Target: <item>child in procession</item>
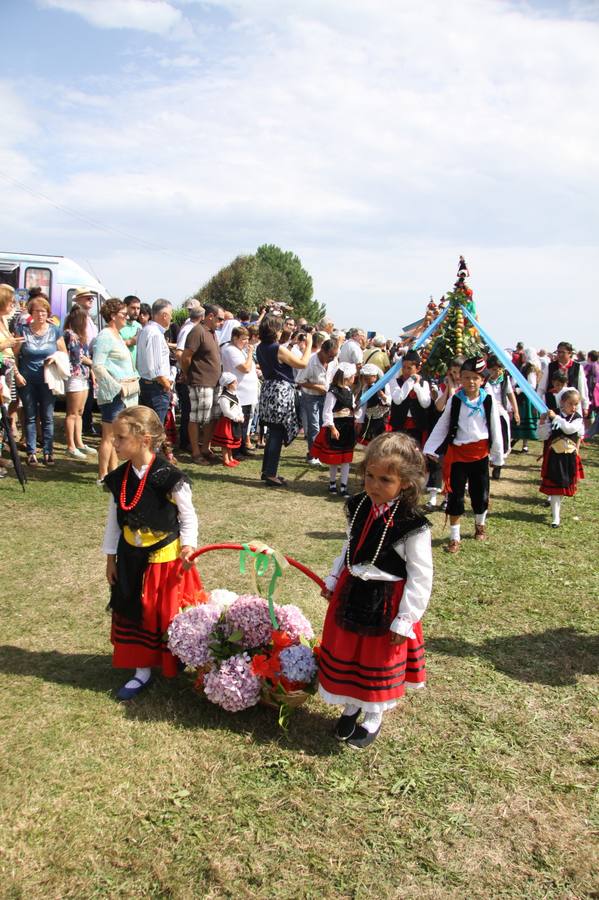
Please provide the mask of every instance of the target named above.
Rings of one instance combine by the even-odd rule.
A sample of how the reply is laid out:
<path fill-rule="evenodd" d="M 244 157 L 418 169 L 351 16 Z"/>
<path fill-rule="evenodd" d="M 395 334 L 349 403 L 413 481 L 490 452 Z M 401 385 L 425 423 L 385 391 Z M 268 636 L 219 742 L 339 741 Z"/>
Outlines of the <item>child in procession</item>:
<path fill-rule="evenodd" d="M 237 394 L 237 380 L 232 372 L 224 372 L 219 379 L 222 390 L 219 400 L 221 415 L 216 423 L 211 443 L 222 447 L 222 464 L 227 467 L 236 467 L 241 461 L 233 457 L 233 451 L 239 450 L 241 446 L 244 416 L 243 410 Z"/>
<path fill-rule="evenodd" d="M 473 356 L 462 364 L 460 376 L 461 387 L 448 404 L 424 447 L 424 453 L 436 460 L 444 453 L 443 469 L 444 485 L 448 495 L 447 510 L 450 520 L 450 539 L 445 549 L 448 553 L 458 553 L 461 547 L 460 520 L 464 512 L 464 498 L 467 484 L 475 520 L 475 540 L 486 541 L 487 535 L 485 526 L 489 499 L 489 460 L 493 466 L 502 466 L 504 461 L 503 444 L 498 406 L 492 395 L 483 389 L 485 359 Z"/>
<path fill-rule="evenodd" d="M 429 409 L 429 434 L 432 432 L 448 402 L 460 388 L 460 372 L 464 357 L 454 357 L 449 364 L 445 377 L 431 393 L 431 405 Z M 427 463 L 429 474 L 427 485 L 428 499 L 426 506 L 426 511 L 432 511 L 438 508 L 442 511 L 446 510 L 446 498 L 438 506 L 439 496 L 443 496 L 442 457 L 435 459 L 428 456 Z"/>
<path fill-rule="evenodd" d="M 545 393 L 544 398 L 546 406 L 555 413 L 559 413 L 560 405 L 560 395 L 568 387 L 568 382 L 567 375 L 563 372 L 557 371 L 552 374 L 551 387 Z"/>
<path fill-rule="evenodd" d="M 503 443 L 504 459 L 510 454 L 511 446 L 510 409 L 516 426 L 520 424 L 519 408 L 511 380 L 505 371 L 499 359 L 492 354 L 487 360 L 487 370 L 488 374 L 485 389 L 495 398 L 500 416 Z M 492 470 L 492 479 L 500 479 L 502 466 L 494 466 Z"/>
<path fill-rule="evenodd" d="M 418 501 L 426 476 L 425 460 L 414 440 L 402 433 L 386 433 L 377 437 L 368 445 L 361 467 L 364 477 L 364 490 L 347 501 L 348 537 L 325 582 L 323 594 L 329 601 L 320 649 L 319 693 L 326 703 L 344 707 L 335 727 L 335 736 L 353 749 L 364 749 L 373 743 L 380 731 L 384 713 L 395 706 L 407 687 L 423 688 L 426 680 L 423 636 L 420 622 L 430 599 L 433 572 L 430 524 L 418 510 Z"/>
<path fill-rule="evenodd" d="M 389 385 L 388 384 L 371 396 L 365 404 L 359 406 L 355 421 L 361 425 L 359 443 L 365 445 L 369 444 L 372 439 L 385 432 L 391 401 Z M 368 363 L 361 367 L 359 379 L 360 383 L 360 394 L 364 394 L 378 381 L 383 377 L 383 372 L 376 364 Z"/>
<path fill-rule="evenodd" d="M 391 430 L 395 432 L 401 431 L 413 437 L 422 449 L 428 435 L 429 417 L 429 408 L 431 404 L 430 384 L 423 379 L 420 373 L 422 365 L 420 355 L 415 350 L 410 350 L 403 356 L 401 372 L 396 381 L 396 386 L 392 391 L 392 401 L 390 419 Z"/>
<path fill-rule="evenodd" d="M 353 363 L 341 362 L 333 375 L 329 389 L 326 394 L 323 411 L 323 425 L 315 439 L 310 452 L 311 457 L 319 460 L 330 467 L 329 494 L 337 494 L 337 473 L 340 469 L 339 494 L 345 497 L 349 496 L 348 484 L 350 465 L 353 459 L 353 454 L 356 441 L 355 414 L 355 399 L 352 389 L 357 368 Z"/>
<path fill-rule="evenodd" d="M 539 437 L 545 441 L 539 491 L 550 497 L 552 520 L 551 524 L 553 528 L 558 528 L 560 524 L 561 501 L 563 496 L 575 496 L 578 480 L 585 477 L 579 454 L 580 444 L 584 436 L 584 420 L 578 411 L 581 401 L 580 393 L 574 389 L 568 389 L 563 391 L 560 397 L 560 410 L 558 415 L 551 408 L 547 414 L 542 415 L 539 422 Z"/>
<path fill-rule="evenodd" d="M 201 589 L 198 571 L 188 562 L 197 544 L 198 520 L 193 506 L 189 478 L 156 452 L 165 438 L 163 427 L 156 413 L 148 407 L 138 406 L 121 411 L 114 420 L 113 432 L 115 451 L 124 463 L 104 477 L 104 486 L 111 494 L 102 550 L 107 555 L 106 576 L 111 589 L 113 664 L 114 668 L 135 668 L 134 676 L 118 691 L 119 700 L 130 700 L 147 687 L 151 680 L 153 668 L 160 668 L 167 678 L 177 675 L 177 660 L 168 652 L 163 637 L 170 622 L 183 606 L 196 605 Z"/>

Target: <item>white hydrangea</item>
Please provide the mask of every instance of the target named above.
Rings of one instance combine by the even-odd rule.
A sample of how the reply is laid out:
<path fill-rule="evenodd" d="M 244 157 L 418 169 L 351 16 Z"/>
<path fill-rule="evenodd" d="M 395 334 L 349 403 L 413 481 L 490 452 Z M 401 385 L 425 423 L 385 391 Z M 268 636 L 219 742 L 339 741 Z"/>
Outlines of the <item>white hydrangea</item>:
<path fill-rule="evenodd" d="M 236 593 L 225 589 L 216 589 L 210 592 L 210 598 L 209 603 L 212 605 L 217 607 L 221 612 L 226 609 L 237 600 L 238 596 Z"/>

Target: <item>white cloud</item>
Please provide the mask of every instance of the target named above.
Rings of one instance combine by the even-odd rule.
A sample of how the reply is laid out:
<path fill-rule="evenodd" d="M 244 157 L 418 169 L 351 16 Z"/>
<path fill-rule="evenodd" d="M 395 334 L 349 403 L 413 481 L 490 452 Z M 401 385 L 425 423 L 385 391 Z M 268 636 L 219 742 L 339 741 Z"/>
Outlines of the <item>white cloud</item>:
<path fill-rule="evenodd" d="M 508 301 L 523 309 L 539 283 L 545 306 L 558 308 L 571 258 L 576 258 L 576 291 L 597 291 L 597 266 L 586 244 L 598 235 L 599 177 L 597 98 L 599 87 L 599 25 L 593 21 L 494 0 L 403 1 L 399 4 L 342 0 L 292 2 L 249 0 L 224 2 L 209 5 L 179 1 L 196 36 L 178 53 L 138 47 L 126 56 L 127 74 L 80 81 L 64 90 L 51 83 L 30 88 L 36 104 L 53 107 L 52 167 L 37 157 L 41 190 L 81 212 L 216 267 L 267 240 L 300 253 L 315 277 L 317 296 L 354 319 L 367 308 L 381 330 L 389 331 L 399 295 L 398 326 L 418 315 L 424 298 L 449 288 L 456 256 L 464 251 L 487 298 L 503 292 L 506 266 L 517 270 Z M 118 256 L 106 237 L 42 207 L 38 213 L 71 240 L 100 245 L 108 267 Z M 125 3 L 45 0 L 77 12 L 93 9 L 107 22 Z M 175 275 L 189 281 L 181 296 L 210 276 L 182 263 Z M 10 147 L 31 165 L 33 155 L 11 138 Z M 139 6 L 165 7 L 182 16 L 174 2 Z"/>
<path fill-rule="evenodd" d="M 135 29 L 163 35 L 180 29 L 184 24 L 182 12 L 166 0 L 38 0 L 39 5 L 52 9 L 57 9 L 79 15 L 95 27 L 111 29 L 116 28 L 123 28 Z"/>

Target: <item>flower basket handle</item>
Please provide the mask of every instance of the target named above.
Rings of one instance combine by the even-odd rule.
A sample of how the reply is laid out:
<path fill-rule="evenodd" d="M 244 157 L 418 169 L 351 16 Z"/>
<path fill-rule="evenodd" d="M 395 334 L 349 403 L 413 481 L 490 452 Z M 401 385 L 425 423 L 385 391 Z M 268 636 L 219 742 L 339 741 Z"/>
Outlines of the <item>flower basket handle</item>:
<path fill-rule="evenodd" d="M 243 551 L 244 545 L 237 543 L 220 543 L 216 544 L 208 544 L 196 550 L 190 558 L 191 562 L 201 555 L 207 552 L 219 550 L 230 550 Z M 300 571 L 316 583 L 322 591 L 325 587 L 324 581 L 310 569 L 306 566 L 298 561 L 286 555 L 285 558 L 290 565 Z M 251 543 L 249 545 L 250 549 L 254 549 Z"/>

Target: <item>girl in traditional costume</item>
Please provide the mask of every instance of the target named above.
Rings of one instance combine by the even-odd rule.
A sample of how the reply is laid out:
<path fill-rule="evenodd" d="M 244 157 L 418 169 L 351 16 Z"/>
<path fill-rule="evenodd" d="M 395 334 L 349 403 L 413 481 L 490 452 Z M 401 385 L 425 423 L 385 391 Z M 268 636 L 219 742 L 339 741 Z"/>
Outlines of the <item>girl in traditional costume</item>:
<path fill-rule="evenodd" d="M 319 693 L 327 703 L 341 705 L 343 710 L 335 728 L 335 736 L 353 749 L 362 749 L 372 744 L 380 731 L 383 714 L 397 704 L 406 687 L 422 688 L 425 683 L 424 643 L 420 621 L 428 604 L 432 585 L 432 560 L 430 524 L 417 510 L 418 499 L 426 476 L 423 454 L 410 437 L 400 433 L 386 433 L 377 437 L 368 445 L 362 465 L 365 490 L 347 501 L 348 537 L 341 554 L 334 562 L 323 594 L 329 601 L 320 649 Z M 365 718 L 358 724 L 361 713 Z"/>
<path fill-rule="evenodd" d="M 372 439 L 385 432 L 391 401 L 390 388 L 386 384 L 382 389 L 373 394 L 365 404 L 361 405 L 356 416 L 356 422 L 361 423 L 359 443 L 367 446 Z M 368 363 L 362 366 L 359 377 L 361 393 L 365 392 L 383 377 L 383 372 L 376 364 Z"/>
<path fill-rule="evenodd" d="M 503 443 L 504 459 L 509 455 L 511 448 L 510 410 L 516 425 L 520 425 L 520 415 L 518 405 L 511 380 L 497 356 L 491 355 L 487 359 L 487 366 L 488 376 L 485 385 L 485 390 L 495 398 L 499 412 Z M 502 466 L 497 465 L 492 468 L 492 478 L 498 480 L 501 476 Z"/>
<path fill-rule="evenodd" d="M 323 425 L 315 439 L 310 452 L 311 457 L 319 460 L 330 467 L 330 476 L 329 493 L 337 495 L 337 473 L 340 468 L 340 478 L 339 495 L 347 497 L 349 493 L 348 488 L 349 471 L 356 441 L 355 426 L 355 400 L 352 388 L 357 368 L 353 363 L 341 362 L 334 374 L 325 398 L 323 413 Z"/>
<path fill-rule="evenodd" d="M 161 668 L 166 678 L 177 675 L 177 660 L 168 651 L 163 637 L 169 624 L 182 607 L 202 602 L 201 584 L 197 571 L 188 562 L 197 544 L 198 520 L 193 506 L 189 478 L 155 451 L 166 438 L 157 414 L 149 408 L 139 406 L 123 410 L 115 418 L 113 433 L 116 453 L 125 462 L 105 477 L 104 485 L 111 495 L 102 551 L 107 555 L 106 577 L 111 587 L 113 666 L 117 668 L 135 668 L 134 676 L 116 694 L 120 700 L 131 700 L 150 683 L 153 668 Z"/>
<path fill-rule="evenodd" d="M 241 447 L 244 415 L 242 406 L 237 395 L 237 380 L 231 372 L 224 372 L 220 378 L 220 384 L 223 389 L 219 398 L 219 404 L 222 416 L 217 420 L 212 439 L 212 443 L 222 447 L 222 462 L 224 466 L 233 467 L 239 465 L 240 460 L 234 458 L 232 453 Z"/>
<path fill-rule="evenodd" d="M 574 389 L 567 389 L 560 395 L 560 414 L 551 410 L 540 418 L 539 435 L 545 441 L 541 477 L 540 491 L 549 497 L 551 506 L 553 528 L 559 527 L 561 500 L 563 496 L 572 496 L 576 493 L 578 480 L 585 477 L 579 454 L 580 443 L 584 435 L 584 421 L 578 410 L 581 400 L 579 392 Z"/>

